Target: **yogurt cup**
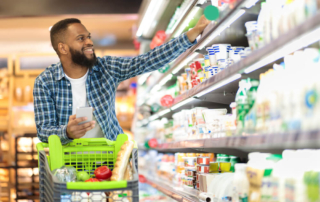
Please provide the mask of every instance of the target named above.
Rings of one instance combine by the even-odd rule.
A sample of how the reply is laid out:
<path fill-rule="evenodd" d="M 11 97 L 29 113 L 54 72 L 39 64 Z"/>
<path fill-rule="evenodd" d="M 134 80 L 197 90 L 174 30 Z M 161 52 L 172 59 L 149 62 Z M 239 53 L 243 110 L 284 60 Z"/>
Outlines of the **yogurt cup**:
<path fill-rule="evenodd" d="M 183 157 L 184 161 L 184 164 L 185 168 L 189 167 L 193 168 L 196 167 L 196 159 L 198 158 L 194 157 Z"/>
<path fill-rule="evenodd" d="M 217 65 L 212 66 L 211 67 L 213 70 L 213 75 L 212 76 L 218 73 L 219 69 L 219 66 Z"/>
<path fill-rule="evenodd" d="M 220 170 L 224 172 L 229 172 L 231 168 L 231 163 L 229 162 L 219 162 L 220 166 Z"/>
<path fill-rule="evenodd" d="M 211 47 L 213 48 L 215 52 L 216 60 L 223 59 L 227 59 L 229 55 L 229 50 L 231 46 L 230 44 L 215 44 Z"/>
<path fill-rule="evenodd" d="M 197 165 L 210 165 L 210 157 L 197 157 Z"/>
<path fill-rule="evenodd" d="M 194 183 L 193 178 L 187 177 L 185 177 L 185 185 L 190 186 L 188 187 L 192 187 Z"/>
<path fill-rule="evenodd" d="M 240 61 L 241 57 L 240 55 L 240 51 L 244 51 L 242 50 L 236 51 L 232 49 L 231 49 L 229 53 L 229 58 L 233 60 L 234 62 L 235 63 L 239 61 Z"/>
<path fill-rule="evenodd" d="M 209 173 L 209 165 L 198 165 L 197 168 L 197 172 L 200 173 Z"/>
<path fill-rule="evenodd" d="M 205 49 L 208 51 L 209 62 L 211 66 L 216 64 L 216 58 L 214 49 L 212 47 L 209 47 Z"/>
<path fill-rule="evenodd" d="M 219 170 L 219 163 L 217 162 L 210 162 L 209 171 L 209 173 L 217 173 Z"/>
<path fill-rule="evenodd" d="M 196 177 L 196 168 L 191 168 L 193 169 L 187 168 L 185 170 L 185 175 L 188 177 Z"/>

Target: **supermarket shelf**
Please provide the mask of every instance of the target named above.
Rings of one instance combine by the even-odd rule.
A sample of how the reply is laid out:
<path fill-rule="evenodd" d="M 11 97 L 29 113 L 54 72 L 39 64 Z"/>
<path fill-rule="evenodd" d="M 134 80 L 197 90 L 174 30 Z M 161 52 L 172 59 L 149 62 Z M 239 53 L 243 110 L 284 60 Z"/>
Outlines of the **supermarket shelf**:
<path fill-rule="evenodd" d="M 282 153 L 283 150 L 288 149 L 303 149 L 308 148 L 313 149 L 320 148 L 320 130 L 315 131 L 307 132 L 298 132 L 275 134 L 254 135 L 250 136 L 242 136 L 226 137 L 205 139 L 201 139 L 180 141 L 169 143 L 165 143 L 161 144 L 155 149 L 162 152 L 193 152 L 197 151 L 204 152 L 210 152 L 223 153 L 231 155 L 235 155 L 241 157 L 247 157 L 248 152 L 252 152 L 256 151 L 259 152 Z"/>
<path fill-rule="evenodd" d="M 40 196 L 23 196 L 15 198 L 18 200 L 24 200 L 22 199 L 29 200 L 40 200 Z"/>
<path fill-rule="evenodd" d="M 0 169 L 6 169 L 15 168 L 15 166 L 4 164 L 1 163 L 0 165 Z"/>
<path fill-rule="evenodd" d="M 236 12 L 245 4 L 246 0 L 242 0 L 237 3 L 233 9 L 226 9 L 225 14 L 223 14 L 224 17 L 215 25 L 212 24 L 208 25 L 209 27 L 205 29 L 203 35 L 196 45 L 195 45 L 182 54 L 172 63 L 170 64 L 171 68 L 150 86 L 147 91 L 150 92 L 153 88 L 156 85 L 168 75 L 173 73 L 175 68 L 181 64 L 186 58 L 191 57 L 195 50 L 199 49 L 199 48 L 205 40 L 206 40 L 212 35 L 217 32 L 219 27 L 224 23 L 229 20 L 232 15 Z"/>
<path fill-rule="evenodd" d="M 19 186 L 27 186 L 25 185 L 34 186 L 39 186 L 39 182 L 29 183 L 31 182 L 27 182 L 23 183 L 19 183 Z"/>
<path fill-rule="evenodd" d="M 247 2 L 251 0 L 240 0 L 234 5 L 233 9 L 228 8 L 222 11 L 220 14 L 222 17 L 217 24 L 209 24 L 207 28 L 204 31 L 200 40 L 198 40 L 198 43 L 179 56 L 176 60 L 170 63 L 171 68 L 159 78 L 154 81 L 147 89 L 148 93 L 162 80 L 168 75 L 173 73 L 175 68 L 181 64 L 187 58 L 193 56 L 195 50 L 199 49 L 203 42 L 209 38 L 214 34 L 218 32 L 220 33 L 219 27 L 224 26 L 224 24 L 231 19 L 236 12 L 246 5 L 246 1 Z M 233 33 L 233 34 L 223 37 L 224 39 L 218 41 L 218 43 L 224 43 L 228 42 L 229 43 L 232 41 L 234 45 L 244 45 L 243 42 L 246 44 L 248 43 L 245 37 L 234 33 L 239 33 L 240 30 L 244 30 L 244 26 L 243 24 L 247 21 L 254 20 L 258 19 L 256 14 L 252 19 L 252 14 L 248 14 L 245 18 L 241 20 L 241 26 L 234 27 L 232 32 L 229 31 L 228 34 Z M 180 22 L 181 24 L 193 7 L 196 6 L 196 2 L 190 2 L 188 14 L 187 12 L 181 20 Z M 242 43 L 236 43 L 239 39 Z M 214 38 L 219 38 L 218 36 Z"/>
<path fill-rule="evenodd" d="M 201 201 L 195 196 L 198 195 L 198 191 L 191 188 L 186 188 L 174 187 L 170 184 L 168 183 L 164 183 L 162 179 L 160 183 L 160 180 L 152 179 L 147 177 L 147 183 L 156 189 L 170 197 L 179 202 L 197 202 Z M 196 193 L 195 195 L 191 195 L 190 193 Z"/>
<path fill-rule="evenodd" d="M 250 77 L 253 78 L 258 78 L 259 73 L 266 71 L 266 69 L 270 68 L 269 64 L 278 60 L 284 56 L 297 50 L 307 46 L 319 40 L 320 38 L 320 11 L 315 16 L 311 17 L 302 24 L 296 27 L 264 47 L 253 52 L 247 57 L 238 62 L 202 83 L 175 98 L 173 106 L 169 110 L 173 111 L 187 104 L 192 105 L 192 102 L 199 101 L 199 100 L 225 104 L 234 101 L 235 93 L 238 88 L 238 81 L 242 78 Z M 168 113 L 164 110 L 159 112 L 157 118 L 159 118 Z M 168 73 L 163 75 L 162 79 L 168 74 L 173 73 L 171 68 Z M 184 58 L 178 59 L 177 66 Z M 141 123 L 146 124 L 150 120 L 145 120 Z M 182 57 L 187 57 L 187 55 Z"/>

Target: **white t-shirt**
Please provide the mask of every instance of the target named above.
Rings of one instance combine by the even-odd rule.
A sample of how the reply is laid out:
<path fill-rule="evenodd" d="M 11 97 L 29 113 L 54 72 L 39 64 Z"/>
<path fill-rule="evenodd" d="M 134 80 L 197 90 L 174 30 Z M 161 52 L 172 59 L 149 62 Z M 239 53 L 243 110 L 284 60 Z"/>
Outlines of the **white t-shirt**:
<path fill-rule="evenodd" d="M 82 77 L 78 79 L 73 79 L 69 77 L 65 74 L 66 78 L 70 81 L 72 89 L 72 97 L 73 105 L 72 114 L 76 114 L 76 110 L 79 106 L 80 107 L 88 106 L 86 90 L 86 82 L 89 70 L 88 70 L 86 74 Z M 96 121 L 95 127 L 87 132 L 82 138 L 97 138 L 104 137 L 104 135 L 101 129 L 93 114 L 93 120 Z"/>

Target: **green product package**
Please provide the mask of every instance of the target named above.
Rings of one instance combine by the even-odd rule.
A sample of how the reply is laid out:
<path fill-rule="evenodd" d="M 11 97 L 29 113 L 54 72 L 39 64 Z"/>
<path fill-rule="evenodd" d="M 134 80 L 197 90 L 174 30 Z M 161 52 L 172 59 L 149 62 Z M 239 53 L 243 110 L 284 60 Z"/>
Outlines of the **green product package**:
<path fill-rule="evenodd" d="M 256 100 L 256 96 L 259 84 L 259 81 L 257 80 L 248 78 L 247 81 L 247 83 L 250 83 L 250 88 L 247 90 L 248 102 L 250 110 L 254 104 L 255 100 Z"/>
<path fill-rule="evenodd" d="M 238 157 L 236 156 L 230 156 L 230 159 L 231 167 L 230 171 L 235 172 L 235 164 L 240 162 Z"/>
<path fill-rule="evenodd" d="M 236 110 L 237 114 L 237 126 L 241 131 L 243 127 L 244 129 L 244 122 L 246 114 L 249 112 L 250 108 L 248 101 L 247 90 L 249 87 L 248 83 L 246 79 L 242 79 L 239 83 L 239 88 L 237 92 L 235 100 L 237 104 Z"/>

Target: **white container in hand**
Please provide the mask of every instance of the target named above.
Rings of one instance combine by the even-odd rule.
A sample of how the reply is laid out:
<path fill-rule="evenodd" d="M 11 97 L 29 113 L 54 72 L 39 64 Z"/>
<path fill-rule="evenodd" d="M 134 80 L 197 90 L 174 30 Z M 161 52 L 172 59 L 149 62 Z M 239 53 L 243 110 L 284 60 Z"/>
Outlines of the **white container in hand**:
<path fill-rule="evenodd" d="M 212 66 L 217 64 L 215 53 L 214 49 L 211 47 L 209 47 L 205 49 L 208 51 L 208 52 L 210 64 Z"/>

